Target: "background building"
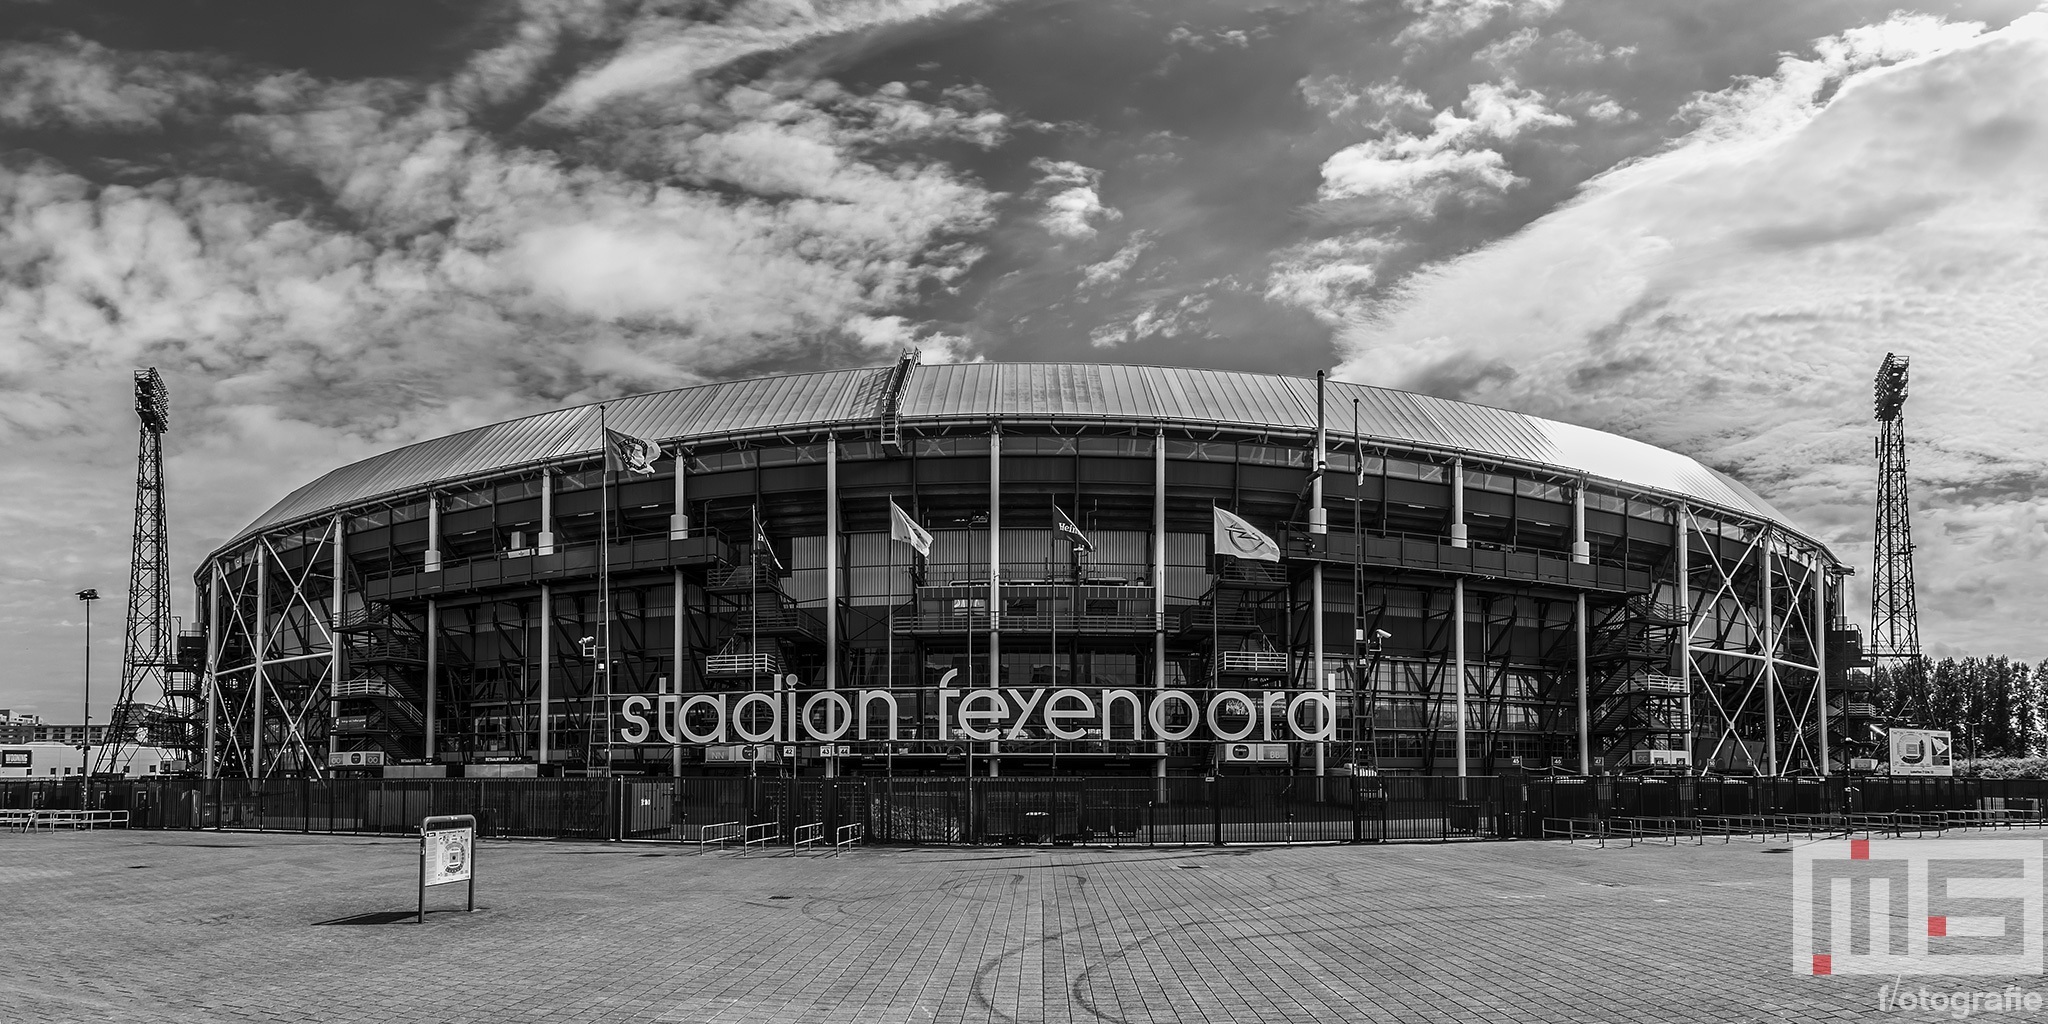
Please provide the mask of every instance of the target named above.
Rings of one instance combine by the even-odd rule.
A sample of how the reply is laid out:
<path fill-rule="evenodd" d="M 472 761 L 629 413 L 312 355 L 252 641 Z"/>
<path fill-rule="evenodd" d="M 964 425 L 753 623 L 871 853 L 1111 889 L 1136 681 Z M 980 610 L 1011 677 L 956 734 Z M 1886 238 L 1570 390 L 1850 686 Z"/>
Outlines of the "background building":
<path fill-rule="evenodd" d="M 778 771 L 1013 774 L 1327 771 L 1352 762 L 1384 771 L 1701 769 L 1769 774 L 1822 771 L 1869 715 L 1857 633 L 1841 621 L 1841 562 L 1745 487 L 1683 456 L 1613 435 L 1519 414 L 1342 382 L 1184 369 L 1083 364 L 916 365 L 710 384 L 538 415 L 412 445 L 331 472 L 292 493 L 205 559 L 196 576 L 207 639 L 207 723 L 214 774 L 256 775 L 402 762 L 528 762 L 575 770 L 748 772 L 752 745 L 640 739 L 634 724 L 680 705 L 699 731 L 716 695 L 889 690 L 896 701 L 854 701 L 868 738 L 770 747 Z M 1191 695 L 1153 724 L 1117 703 L 1077 739 L 1055 739 L 1043 715 L 1002 718 L 1000 739 L 964 739 L 942 693 L 991 686 L 1016 688 L 1015 705 L 1050 687 Z M 1232 511 L 1277 541 L 1277 563 L 1214 555 L 1212 506 Z M 664 446 L 649 475 L 604 472 L 599 419 Z M 1325 693 L 1336 721 L 1315 739 L 1272 715 L 1264 694 Z M 890 539 L 892 499 L 932 536 L 928 558 Z M 750 721 L 803 710 L 765 698 L 736 713 Z M 1063 514 L 1094 547 L 1081 553 L 1055 528 Z"/>

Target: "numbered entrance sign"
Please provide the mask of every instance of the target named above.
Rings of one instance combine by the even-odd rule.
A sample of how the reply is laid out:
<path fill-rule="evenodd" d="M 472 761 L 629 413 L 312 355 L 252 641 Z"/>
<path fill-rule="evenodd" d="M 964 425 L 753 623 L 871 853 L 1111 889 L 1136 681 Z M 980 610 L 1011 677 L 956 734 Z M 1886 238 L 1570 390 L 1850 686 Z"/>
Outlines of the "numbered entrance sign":
<path fill-rule="evenodd" d="M 418 923 L 424 923 L 425 894 L 429 887 L 458 882 L 468 883 L 466 911 L 474 912 L 474 864 L 476 821 L 471 815 L 429 816 L 422 821 Z"/>

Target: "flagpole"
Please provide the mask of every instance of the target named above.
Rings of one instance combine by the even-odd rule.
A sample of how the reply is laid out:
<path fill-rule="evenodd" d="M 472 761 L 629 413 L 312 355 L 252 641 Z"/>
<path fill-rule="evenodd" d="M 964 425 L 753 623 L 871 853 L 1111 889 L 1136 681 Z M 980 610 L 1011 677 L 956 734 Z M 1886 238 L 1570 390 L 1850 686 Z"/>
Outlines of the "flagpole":
<path fill-rule="evenodd" d="M 605 770 L 608 774 L 612 767 L 611 722 L 613 636 L 612 635 L 611 590 L 609 574 L 609 556 L 610 516 L 609 493 L 611 482 L 612 445 L 606 419 L 606 407 L 599 404 L 600 436 L 605 457 L 601 465 L 601 570 L 600 577 L 601 633 L 603 637 L 603 656 L 600 667 L 603 677 L 603 709 L 606 758 Z"/>
<path fill-rule="evenodd" d="M 1355 790 L 1357 773 L 1362 766 L 1359 757 L 1360 725 L 1359 721 L 1361 672 L 1360 657 L 1365 628 L 1364 596 L 1365 588 L 1362 577 L 1362 484 L 1364 476 L 1364 455 L 1360 430 L 1360 399 L 1354 398 L 1352 403 L 1354 424 L 1354 548 L 1353 571 L 1354 595 L 1354 639 L 1352 665 L 1353 687 L 1351 706 L 1352 714 L 1352 730 L 1350 758 Z M 1376 749 L 1373 753 L 1376 762 Z"/>
<path fill-rule="evenodd" d="M 758 611 L 760 562 L 760 543 L 762 536 L 758 506 L 757 502 L 750 505 L 750 515 L 753 535 L 750 539 L 751 556 L 749 569 L 750 587 L 749 614 L 749 667 L 750 693 L 758 692 L 759 647 L 758 642 Z M 759 757 L 749 758 L 750 776 L 758 776 Z"/>
<path fill-rule="evenodd" d="M 890 692 L 892 705 L 894 698 L 895 687 L 893 663 L 896 640 L 894 625 L 896 607 L 893 591 L 895 542 L 893 538 L 887 543 L 888 553 L 888 572 L 885 577 L 887 626 L 885 663 L 887 676 L 884 689 Z M 885 760 L 887 774 L 893 779 L 893 756 L 895 743 L 892 735 L 887 742 Z M 897 507 L 892 496 L 890 500 L 893 518 Z M 893 718 L 890 724 L 892 731 L 896 723 Z M 863 710 L 862 715 L 863 729 L 865 725 Z M 895 525 L 892 518 L 892 534 Z"/>
<path fill-rule="evenodd" d="M 1216 564 L 1211 596 L 1212 602 L 1212 681 L 1210 691 L 1210 700 L 1220 689 L 1220 666 L 1221 656 L 1220 643 L 1221 583 L 1225 564 L 1218 560 Z M 1214 529 L 1214 510 L 1217 506 L 1212 498 L 1212 533 Z M 1216 546 L 1212 537 L 1212 549 Z"/>

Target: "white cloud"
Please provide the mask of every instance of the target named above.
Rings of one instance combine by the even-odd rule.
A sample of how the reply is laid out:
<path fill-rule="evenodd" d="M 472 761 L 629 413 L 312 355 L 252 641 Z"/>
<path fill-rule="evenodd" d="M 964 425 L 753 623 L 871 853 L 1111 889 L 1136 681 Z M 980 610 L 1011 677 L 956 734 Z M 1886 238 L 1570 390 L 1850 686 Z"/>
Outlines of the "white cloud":
<path fill-rule="evenodd" d="M 1161 337 L 1195 337 L 1208 335 L 1207 314 L 1214 303 L 1207 291 L 1222 282 L 1206 282 L 1203 290 L 1173 299 L 1150 302 L 1129 318 L 1104 324 L 1091 332 L 1090 342 L 1096 348 L 1108 348 L 1127 343 Z"/>
<path fill-rule="evenodd" d="M 158 364 L 173 386 L 172 490 L 175 563 L 186 565 L 292 487 L 328 469 L 400 443 L 577 401 L 685 383 L 802 354 L 862 359 L 907 343 L 937 358 L 973 358 L 966 339 L 904 318 L 922 291 L 951 287 L 982 255 L 970 238 L 991 223 L 996 196 L 942 165 L 890 151 L 938 139 L 993 146 L 1010 128 L 983 89 L 918 98 L 901 82 L 858 91 L 781 68 L 769 80 L 698 82 L 685 103 L 615 109 L 632 95 L 627 77 L 580 79 L 573 101 L 547 106 L 547 128 L 574 133 L 577 160 L 511 143 L 474 123 L 476 113 L 533 91 L 574 40 L 615 31 L 643 41 L 684 37 L 658 9 L 627 26 L 605 26 L 606 13 L 536 4 L 509 40 L 438 83 L 344 82 L 201 64 L 180 55 L 118 54 L 81 43 L 0 46 L 0 125 L 148 131 L 176 120 L 204 123 L 229 168 L 264 167 L 252 184 L 195 171 L 128 188 L 20 158 L 0 165 L 0 448 L 0 529 L 39 519 L 37 546 L 0 551 L 0 647 L 48 630 L 42 589 L 98 585 L 118 604 L 133 461 L 133 418 L 124 406 L 128 367 Z M 799 4 L 748 3 L 734 10 L 723 53 L 752 53 L 956 5 L 819 3 L 810 21 Z M 20 692 L 35 667 L 0 666 L 0 690 Z"/>
<path fill-rule="evenodd" d="M 2048 201 L 2048 117 L 2032 98 L 2048 93 L 2048 14 L 2032 14 L 1992 34 L 1911 15 L 1819 42 L 1811 56 L 1785 59 L 1778 73 L 1695 101 L 1699 129 L 1675 148 L 1598 178 L 1579 199 L 1508 240 L 1415 279 L 1398 306 L 1346 333 L 1346 372 L 1620 430 L 1732 469 L 1846 556 L 1867 558 L 1871 496 L 1869 377 L 1885 350 L 1914 355 L 1915 390 L 1909 406 L 1925 637 L 1985 650 L 2007 621 L 2048 621 L 2048 592 L 2039 587 L 2043 479 L 2048 479 L 2048 426 L 2034 413 L 2048 382 L 2037 325 L 2048 321 L 2048 240 L 2036 228 Z M 2038 642 L 2002 652 L 2034 658 L 2048 653 Z"/>
<path fill-rule="evenodd" d="M 1365 233 L 1351 236 L 1316 240 L 1279 255 L 1269 275 L 1265 295 L 1269 300 L 1303 309 L 1335 328 L 1348 325 L 1365 306 L 1371 290 L 1380 283 L 1379 265 L 1401 247 L 1395 242 Z"/>
<path fill-rule="evenodd" d="M 1152 244 L 1150 233 L 1142 230 L 1133 233 L 1130 239 L 1109 258 L 1081 268 L 1081 283 L 1084 288 L 1096 289 L 1109 287 L 1122 281 L 1144 253 Z"/>
<path fill-rule="evenodd" d="M 702 77 L 748 56 L 785 51 L 814 40 L 937 16 L 957 9 L 982 7 L 982 0 L 742 0 L 716 21 L 689 21 L 656 15 L 639 19 L 629 29 L 624 47 L 609 61 L 578 76 L 554 98 L 544 116 L 575 122 L 607 102 L 688 94 Z"/>
<path fill-rule="evenodd" d="M 117 53 L 91 41 L 70 37 L 47 43 L 23 43 L 0 50 L 0 126 L 20 128 L 64 127 L 122 131 L 161 130 L 163 118 L 178 108 L 210 95 L 217 89 L 214 80 L 200 69 L 203 62 L 192 58 L 139 58 Z"/>
<path fill-rule="evenodd" d="M 1543 94 L 1510 84 L 1481 83 L 1470 87 L 1461 114 L 1447 108 L 1434 115 L 1427 136 L 1393 130 L 1380 138 L 1344 148 L 1323 163 L 1320 200 L 1368 200 L 1404 215 L 1426 216 L 1444 201 L 1484 202 L 1522 183 L 1491 144 L 1512 141 L 1527 131 L 1573 124 L 1572 119 L 1546 107 Z"/>
<path fill-rule="evenodd" d="M 1065 239 L 1085 239 L 1094 237 L 1101 222 L 1121 219 L 1121 212 L 1102 203 L 1097 188 L 1101 178 L 1101 171 L 1069 161 L 1041 159 L 1033 160 L 1032 167 L 1042 175 L 1034 192 L 1042 196 L 1045 209 L 1039 221 L 1050 233 Z"/>
<path fill-rule="evenodd" d="M 1417 17 L 1395 37 L 1395 42 L 1413 49 L 1469 35 L 1503 16 L 1525 21 L 1537 21 L 1548 17 L 1562 6 L 1563 0 L 1403 0 L 1402 6 Z"/>

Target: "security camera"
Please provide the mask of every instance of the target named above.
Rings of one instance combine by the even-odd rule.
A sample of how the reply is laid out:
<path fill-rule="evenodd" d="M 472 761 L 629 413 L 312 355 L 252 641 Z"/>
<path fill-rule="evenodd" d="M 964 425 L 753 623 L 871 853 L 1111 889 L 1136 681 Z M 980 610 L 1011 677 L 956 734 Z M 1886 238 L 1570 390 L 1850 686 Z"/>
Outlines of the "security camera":
<path fill-rule="evenodd" d="M 1374 629 L 1374 636 L 1379 639 L 1383 640 L 1391 637 L 1391 633 L 1382 629 Z"/>

